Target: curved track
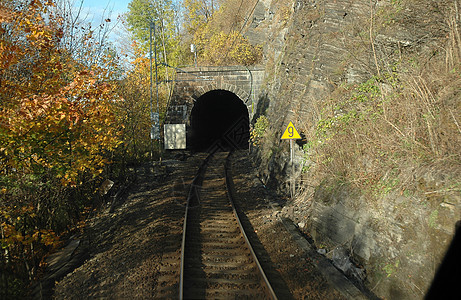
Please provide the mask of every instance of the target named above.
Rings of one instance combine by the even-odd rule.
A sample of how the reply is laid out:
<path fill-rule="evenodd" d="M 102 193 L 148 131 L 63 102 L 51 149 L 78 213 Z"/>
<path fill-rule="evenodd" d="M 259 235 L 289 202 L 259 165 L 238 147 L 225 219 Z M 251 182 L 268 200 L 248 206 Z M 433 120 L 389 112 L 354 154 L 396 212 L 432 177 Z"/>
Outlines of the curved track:
<path fill-rule="evenodd" d="M 231 298 L 277 299 L 254 253 L 244 231 L 232 201 L 232 193 L 230 187 L 232 183 L 226 164 L 230 155 L 226 159 L 227 153 L 217 153 L 208 157 L 200 169 L 192 185 L 188 199 L 183 232 L 183 242 L 181 252 L 180 299 Z"/>

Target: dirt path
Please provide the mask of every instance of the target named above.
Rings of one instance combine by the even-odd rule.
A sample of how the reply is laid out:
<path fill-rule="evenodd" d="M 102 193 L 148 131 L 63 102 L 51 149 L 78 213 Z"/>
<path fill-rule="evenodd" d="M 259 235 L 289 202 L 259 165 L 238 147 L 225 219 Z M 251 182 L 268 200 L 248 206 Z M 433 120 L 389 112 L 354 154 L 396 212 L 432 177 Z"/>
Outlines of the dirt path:
<path fill-rule="evenodd" d="M 171 161 L 166 163 L 166 176 L 155 176 L 150 167 L 143 168 L 138 176 L 138 180 L 127 197 L 117 205 L 111 214 L 108 210 L 90 222 L 87 232 L 89 240 L 89 259 L 81 266 L 68 275 L 56 284 L 54 298 L 59 299 L 114 298 L 155 298 L 158 280 L 161 273 L 162 261 L 167 252 L 174 252 L 177 245 L 181 241 L 182 223 L 187 185 L 191 182 L 194 175 L 194 170 L 193 166 L 198 165 L 200 158 L 190 158 L 187 163 L 192 168 L 183 168 L 185 162 Z"/>
<path fill-rule="evenodd" d="M 192 180 L 197 166 L 204 155 L 189 157 L 186 161 L 166 161 L 166 176 L 155 176 L 150 168 L 146 167 L 126 198 L 116 205 L 112 213 L 106 211 L 90 222 L 87 231 L 89 242 L 88 259 L 56 284 L 54 295 L 54 299 L 77 299 L 100 298 L 121 299 L 132 298 L 141 299 L 168 298 L 177 298 L 178 289 L 177 282 L 170 278 L 179 278 L 179 253 L 183 221 L 184 206 L 188 185 Z M 271 197 L 257 181 L 251 161 L 242 152 L 235 156 L 237 160 L 233 168 L 234 180 L 239 198 L 262 246 L 270 257 L 266 259 L 280 274 L 280 279 L 295 299 L 341 299 L 340 293 L 333 289 L 308 260 L 281 224 L 277 223 L 273 209 L 268 205 L 265 198 Z"/>

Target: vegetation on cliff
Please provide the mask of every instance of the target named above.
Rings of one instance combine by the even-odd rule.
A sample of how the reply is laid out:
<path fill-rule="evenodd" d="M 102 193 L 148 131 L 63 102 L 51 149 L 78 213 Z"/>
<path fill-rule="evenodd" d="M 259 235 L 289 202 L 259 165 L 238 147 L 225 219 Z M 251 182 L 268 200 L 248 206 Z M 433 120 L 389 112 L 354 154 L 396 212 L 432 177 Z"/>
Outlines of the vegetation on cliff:
<path fill-rule="evenodd" d="M 459 14 L 454 6 L 434 3 L 416 4 L 411 1 L 394 1 L 389 4 L 373 11 L 375 18 L 369 19 L 361 25 L 367 29 L 358 33 L 362 37 L 346 46 L 349 51 L 354 51 L 356 56 L 344 57 L 343 64 L 349 64 L 359 57 L 371 55 L 367 68 L 371 75 L 362 83 L 342 83 L 336 86 L 328 98 L 319 100 L 315 104 L 319 116 L 313 123 L 305 123 L 305 133 L 309 142 L 303 147 L 312 168 L 310 172 L 321 177 L 337 178 L 351 183 L 361 189 L 380 194 L 389 189 L 398 189 L 407 193 L 413 192 L 416 187 L 414 182 L 405 178 L 404 169 L 421 166 L 428 166 L 455 175 L 461 162 L 461 150 L 458 146 L 461 141 L 461 103 L 459 99 L 459 86 L 461 78 L 461 43 L 458 25 Z M 398 30 L 405 18 L 411 18 L 406 13 L 410 11 L 421 14 L 432 5 L 434 12 L 433 18 L 443 17 L 443 23 L 431 33 L 436 41 L 433 45 L 419 51 L 409 51 L 398 47 L 387 51 L 377 51 L 380 38 Z M 446 186 L 432 192 L 443 193 L 460 191 L 459 178 L 453 177 L 446 180 Z M 439 31 L 443 31 L 443 36 L 437 38 Z"/>
<path fill-rule="evenodd" d="M 459 97 L 461 74 L 460 1 L 328 1 L 296 1 L 291 19 L 280 35 L 285 41 L 281 55 L 267 54 L 266 74 L 268 101 L 262 102 L 260 111 L 268 117 L 269 125 L 260 143 L 261 171 L 265 183 L 283 189 L 292 173 L 288 163 L 288 144 L 280 141 L 281 132 L 291 120 L 306 137 L 304 148 L 296 150 L 299 166 L 297 176 L 298 197 L 288 204 L 295 207 L 292 219 L 308 220 L 306 228 L 324 248 L 348 247 L 351 255 L 366 267 L 370 287 L 382 297 L 421 298 L 426 290 L 452 236 L 455 222 L 459 220 L 461 182 L 461 104 Z"/>
<path fill-rule="evenodd" d="M 186 15 L 185 28 L 188 34 L 184 37 L 186 41 L 196 45 L 199 65 L 252 65 L 261 61 L 262 57 L 262 49 L 260 45 L 253 45 L 243 36 L 243 31 L 258 1 L 247 1 L 230 0 L 222 1 L 218 7 L 216 1 L 184 0 Z"/>

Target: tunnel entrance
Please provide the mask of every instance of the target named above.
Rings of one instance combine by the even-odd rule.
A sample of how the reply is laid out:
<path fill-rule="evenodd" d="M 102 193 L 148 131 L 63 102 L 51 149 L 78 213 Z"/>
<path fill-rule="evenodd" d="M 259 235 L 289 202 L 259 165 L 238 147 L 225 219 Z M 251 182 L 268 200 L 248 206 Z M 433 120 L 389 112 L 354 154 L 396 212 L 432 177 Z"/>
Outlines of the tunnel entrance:
<path fill-rule="evenodd" d="M 191 111 L 190 122 L 190 131 L 189 144 L 192 151 L 205 152 L 210 152 L 215 150 L 222 151 L 228 151 L 236 149 L 248 149 L 249 131 L 249 117 L 247 108 L 240 98 L 233 93 L 225 90 L 212 90 L 199 97 Z"/>

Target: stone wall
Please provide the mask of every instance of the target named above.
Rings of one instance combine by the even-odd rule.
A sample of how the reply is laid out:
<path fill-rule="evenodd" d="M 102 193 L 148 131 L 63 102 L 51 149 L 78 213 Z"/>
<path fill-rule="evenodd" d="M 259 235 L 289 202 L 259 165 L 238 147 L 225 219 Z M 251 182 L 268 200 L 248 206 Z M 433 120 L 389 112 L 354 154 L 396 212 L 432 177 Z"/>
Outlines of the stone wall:
<path fill-rule="evenodd" d="M 261 87 L 264 76 L 264 68 L 256 66 L 249 67 L 241 66 L 227 66 L 225 67 L 201 67 L 193 68 L 191 67 L 177 70 L 175 87 L 170 101 L 168 113 L 166 120 L 166 124 L 185 123 L 189 126 L 190 118 L 190 113 L 194 104 L 194 101 L 207 92 L 214 90 L 221 89 L 232 92 L 238 96 L 247 106 L 251 119 L 253 112 L 253 102 L 257 99 L 261 92 Z"/>

